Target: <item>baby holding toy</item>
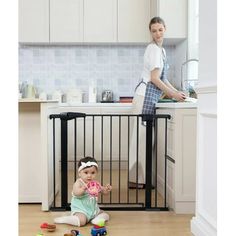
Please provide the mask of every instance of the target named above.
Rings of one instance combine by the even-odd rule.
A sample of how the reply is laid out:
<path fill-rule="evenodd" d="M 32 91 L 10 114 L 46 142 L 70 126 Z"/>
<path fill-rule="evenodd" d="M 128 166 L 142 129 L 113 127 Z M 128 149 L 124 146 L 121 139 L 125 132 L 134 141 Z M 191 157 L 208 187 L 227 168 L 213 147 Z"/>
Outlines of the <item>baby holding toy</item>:
<path fill-rule="evenodd" d="M 79 177 L 76 181 L 73 186 L 72 192 L 71 207 L 71 216 L 64 216 L 53 219 L 55 223 L 63 223 L 72 225 L 77 226 L 83 226 L 89 222 L 96 225 L 102 220 L 107 221 L 109 220 L 109 215 L 105 212 L 99 209 L 97 202 L 97 197 L 100 192 L 103 194 L 107 194 L 112 190 L 112 186 L 108 184 L 106 186 L 102 186 L 95 180 L 98 170 L 98 166 L 97 162 L 94 158 L 90 157 L 85 157 L 79 160 L 78 167 L 78 171 Z"/>

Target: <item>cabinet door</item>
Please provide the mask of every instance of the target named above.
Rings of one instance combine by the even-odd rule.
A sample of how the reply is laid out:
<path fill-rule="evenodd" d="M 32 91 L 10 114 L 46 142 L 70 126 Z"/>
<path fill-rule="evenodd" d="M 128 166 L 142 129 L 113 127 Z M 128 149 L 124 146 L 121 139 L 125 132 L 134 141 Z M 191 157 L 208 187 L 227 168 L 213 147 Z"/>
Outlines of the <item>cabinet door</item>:
<path fill-rule="evenodd" d="M 85 1 L 84 2 L 84 41 L 87 42 L 116 42 L 117 40 L 117 0 L 87 0 Z"/>
<path fill-rule="evenodd" d="M 113 114 L 112 118 L 109 116 L 103 118 L 104 123 L 103 128 L 103 140 L 104 159 L 109 161 L 111 157 L 112 160 L 119 160 L 119 158 L 123 161 L 127 161 L 128 159 L 128 150 L 129 152 L 128 145 L 128 116 L 115 116 L 115 114 L 119 115 L 124 114 L 131 114 L 132 112 L 132 107 L 115 107 L 109 106 L 111 107 L 102 107 L 101 110 L 101 114 Z"/>
<path fill-rule="evenodd" d="M 163 18 L 166 24 L 166 28 L 167 30 L 165 36 L 167 38 L 177 38 L 175 39 L 182 38 L 186 38 L 187 36 L 187 0 L 159 0 L 159 7 L 158 5 L 159 11 L 159 16 Z"/>
<path fill-rule="evenodd" d="M 150 19 L 150 1 L 148 0 L 118 0 L 118 42 L 149 42 L 150 38 L 149 27 L 148 27 Z"/>
<path fill-rule="evenodd" d="M 40 43 L 49 42 L 49 0 L 19 0 L 19 42 L 29 42 L 31 43 L 38 42 Z"/>
<path fill-rule="evenodd" d="M 50 0 L 50 42 L 82 42 L 83 40 L 83 0 Z"/>

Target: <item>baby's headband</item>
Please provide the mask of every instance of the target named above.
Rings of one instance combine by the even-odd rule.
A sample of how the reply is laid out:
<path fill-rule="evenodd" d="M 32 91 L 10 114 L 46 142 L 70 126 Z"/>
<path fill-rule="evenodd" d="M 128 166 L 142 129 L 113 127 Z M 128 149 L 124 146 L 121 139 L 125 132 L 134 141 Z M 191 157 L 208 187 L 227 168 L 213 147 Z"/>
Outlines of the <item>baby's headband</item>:
<path fill-rule="evenodd" d="M 78 171 L 80 171 L 85 168 L 88 167 L 94 166 L 98 167 L 98 164 L 95 162 L 91 161 L 91 163 L 89 160 L 88 162 L 84 163 L 86 162 L 81 162 L 81 166 L 79 167 Z"/>

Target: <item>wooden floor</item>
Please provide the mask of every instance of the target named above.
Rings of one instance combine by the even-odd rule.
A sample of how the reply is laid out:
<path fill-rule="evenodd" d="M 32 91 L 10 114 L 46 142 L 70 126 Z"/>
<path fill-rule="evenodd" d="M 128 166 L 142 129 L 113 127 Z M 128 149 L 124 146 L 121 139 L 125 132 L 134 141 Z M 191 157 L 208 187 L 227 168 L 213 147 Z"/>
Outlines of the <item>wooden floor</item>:
<path fill-rule="evenodd" d="M 111 211 L 107 213 L 109 213 L 111 218 L 109 222 L 107 222 L 106 226 L 108 233 L 108 235 L 113 236 L 157 236 L 188 236 L 192 235 L 190 232 L 190 221 L 193 215 L 177 215 L 172 212 L 156 212 L 134 211 Z M 62 236 L 66 233 L 70 232 L 71 229 L 75 229 L 77 228 L 72 226 L 66 225 L 57 225 L 57 228 L 55 232 L 48 232 L 40 230 L 40 225 L 44 222 L 53 223 L 53 218 L 64 215 L 69 214 L 69 212 L 41 212 L 41 204 L 19 204 L 19 236 L 36 236 L 38 232 L 42 232 L 44 236 Z M 89 224 L 79 229 L 83 236 L 89 236 L 92 225 Z"/>

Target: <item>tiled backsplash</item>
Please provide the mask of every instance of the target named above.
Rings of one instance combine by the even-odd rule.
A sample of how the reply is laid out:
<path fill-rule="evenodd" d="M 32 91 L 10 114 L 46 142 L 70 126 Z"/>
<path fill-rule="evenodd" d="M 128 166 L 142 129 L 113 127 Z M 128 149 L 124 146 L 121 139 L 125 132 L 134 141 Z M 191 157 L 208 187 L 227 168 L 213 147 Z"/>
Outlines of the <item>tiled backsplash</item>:
<path fill-rule="evenodd" d="M 133 96 L 134 89 L 140 78 L 143 65 L 143 56 L 146 45 L 132 45 L 128 46 L 118 45 L 94 45 L 62 46 L 27 46 L 19 45 L 19 82 L 26 81 L 37 88 L 38 93 L 43 91 L 50 95 L 56 90 L 60 90 L 65 94 L 69 89 L 78 88 L 87 94 L 89 86 L 97 86 L 97 99 L 100 100 L 101 91 L 108 89 L 113 91 L 116 100 L 121 96 Z M 168 76 L 170 81 L 174 81 L 174 61 L 173 57 L 175 48 L 170 46 L 165 47 L 167 54 L 170 67 Z"/>

